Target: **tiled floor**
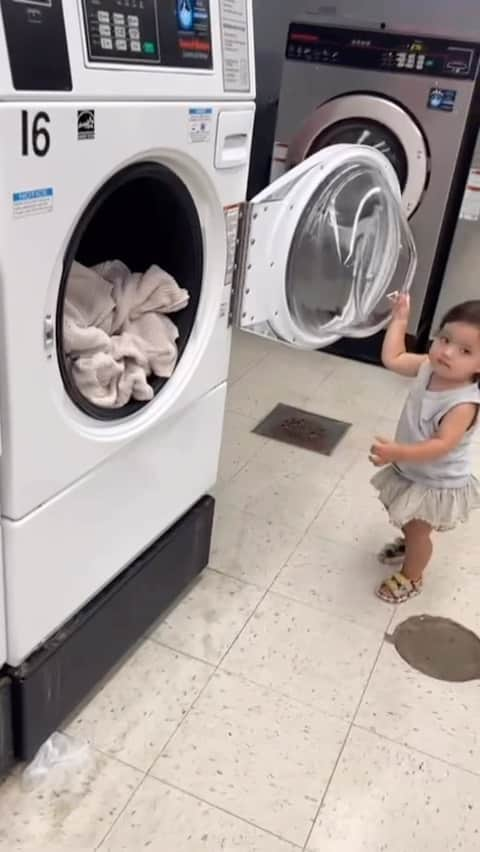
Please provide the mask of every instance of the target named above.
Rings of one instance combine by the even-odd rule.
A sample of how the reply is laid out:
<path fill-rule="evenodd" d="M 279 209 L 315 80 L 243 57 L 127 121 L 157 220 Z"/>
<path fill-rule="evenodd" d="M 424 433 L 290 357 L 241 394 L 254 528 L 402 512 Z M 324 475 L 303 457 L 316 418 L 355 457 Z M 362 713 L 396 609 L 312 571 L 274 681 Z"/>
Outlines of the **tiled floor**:
<path fill-rule="evenodd" d="M 383 371 L 319 354 L 295 353 L 239 335 L 235 340 L 224 447 L 218 489 L 218 512 L 210 569 L 70 725 L 67 732 L 93 745 L 91 763 L 68 780 L 56 775 L 32 793 L 22 792 L 17 772 L 0 789 L 0 849 L 12 852 L 116 852 L 149 849 L 160 852 L 292 852 L 299 849 L 314 852 L 469 852 L 480 848 L 480 685 L 451 685 L 430 680 L 410 669 L 384 640 L 385 632 L 409 613 L 428 612 L 452 617 L 480 631 L 480 542 L 475 524 L 439 539 L 436 558 L 424 596 L 395 613 L 372 595 L 382 572 L 373 555 L 390 532 L 369 484 L 368 445 L 373 434 L 391 434 L 404 396 L 405 382 Z M 250 428 L 280 400 L 354 422 L 353 427 L 331 458 L 323 458 L 254 437 Z"/>

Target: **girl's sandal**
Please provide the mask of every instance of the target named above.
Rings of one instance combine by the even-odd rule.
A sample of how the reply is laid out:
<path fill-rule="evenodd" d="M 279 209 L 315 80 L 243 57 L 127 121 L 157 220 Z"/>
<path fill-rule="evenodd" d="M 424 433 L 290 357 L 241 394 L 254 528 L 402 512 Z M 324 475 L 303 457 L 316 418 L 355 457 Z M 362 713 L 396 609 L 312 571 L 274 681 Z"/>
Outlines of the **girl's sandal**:
<path fill-rule="evenodd" d="M 405 556 L 405 539 L 400 537 L 394 541 L 385 545 L 378 555 L 379 563 L 387 565 L 392 564 L 399 564 L 403 563 Z"/>
<path fill-rule="evenodd" d="M 383 582 L 376 592 L 377 596 L 383 601 L 392 604 L 400 604 L 419 595 L 421 593 L 423 585 L 421 579 L 417 581 L 413 581 L 403 575 L 402 573 L 398 572 Z"/>

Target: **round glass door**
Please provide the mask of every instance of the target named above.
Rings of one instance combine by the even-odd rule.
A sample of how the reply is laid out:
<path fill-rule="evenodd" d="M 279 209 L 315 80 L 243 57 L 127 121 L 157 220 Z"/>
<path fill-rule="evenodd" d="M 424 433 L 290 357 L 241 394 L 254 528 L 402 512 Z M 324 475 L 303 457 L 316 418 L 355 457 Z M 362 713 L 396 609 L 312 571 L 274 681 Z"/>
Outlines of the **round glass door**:
<path fill-rule="evenodd" d="M 342 336 L 363 337 L 376 333 L 388 320 L 392 309 L 388 296 L 394 290 L 405 290 L 410 286 L 416 257 L 412 236 L 402 213 L 400 203 L 383 173 L 376 167 L 353 159 L 332 172 L 311 196 L 298 222 L 290 248 L 286 272 L 286 299 L 293 326 L 298 330 L 297 339 L 316 339 L 320 345 L 327 345 Z"/>

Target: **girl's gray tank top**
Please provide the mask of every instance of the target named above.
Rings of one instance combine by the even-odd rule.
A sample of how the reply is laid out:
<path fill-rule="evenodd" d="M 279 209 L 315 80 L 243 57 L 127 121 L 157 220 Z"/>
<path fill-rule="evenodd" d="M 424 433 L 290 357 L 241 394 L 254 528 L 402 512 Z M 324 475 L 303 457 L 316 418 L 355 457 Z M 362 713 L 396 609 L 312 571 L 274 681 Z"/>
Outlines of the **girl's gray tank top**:
<path fill-rule="evenodd" d="M 428 359 L 421 367 L 417 376 L 414 380 L 399 421 L 395 440 L 400 443 L 411 444 L 432 439 L 438 431 L 442 420 L 451 409 L 462 403 L 472 403 L 480 407 L 480 391 L 477 384 L 470 384 L 452 390 L 432 391 L 428 389 L 433 370 Z M 428 487 L 439 488 L 462 488 L 470 481 L 472 474 L 470 448 L 476 423 L 464 436 L 458 445 L 446 455 L 436 460 L 422 463 L 399 463 L 394 466 L 401 474 L 410 480 L 424 484 Z"/>

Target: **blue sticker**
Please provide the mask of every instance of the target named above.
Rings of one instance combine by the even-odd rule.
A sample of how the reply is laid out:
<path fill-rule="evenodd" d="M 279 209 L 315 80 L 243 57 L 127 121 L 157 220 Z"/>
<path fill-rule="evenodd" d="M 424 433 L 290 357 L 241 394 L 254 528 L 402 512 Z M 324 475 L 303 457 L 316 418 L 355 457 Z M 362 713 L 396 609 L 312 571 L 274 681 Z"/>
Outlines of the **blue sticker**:
<path fill-rule="evenodd" d="M 212 107 L 189 108 L 190 142 L 206 142 L 210 140 L 214 113 Z"/>
<path fill-rule="evenodd" d="M 12 193 L 12 198 L 13 212 L 15 217 L 20 217 L 51 212 L 53 208 L 54 192 L 53 186 L 38 189 L 19 191 Z"/>
<path fill-rule="evenodd" d="M 457 90 L 444 89 L 436 87 L 430 90 L 428 102 L 428 108 L 446 112 L 453 112 L 457 94 Z"/>

